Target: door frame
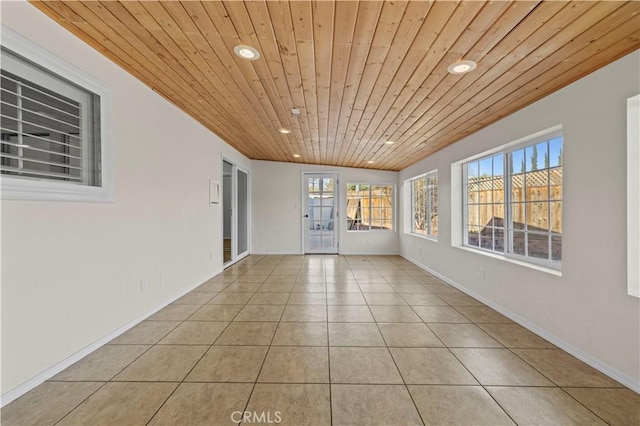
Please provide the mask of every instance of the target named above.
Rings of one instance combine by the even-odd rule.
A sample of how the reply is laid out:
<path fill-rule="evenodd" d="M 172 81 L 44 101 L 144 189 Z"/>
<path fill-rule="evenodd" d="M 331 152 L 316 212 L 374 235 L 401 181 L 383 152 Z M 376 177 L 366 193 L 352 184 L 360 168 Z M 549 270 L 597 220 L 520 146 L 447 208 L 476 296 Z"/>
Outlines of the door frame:
<path fill-rule="evenodd" d="M 224 191 L 224 162 L 226 162 L 232 165 L 231 182 L 231 208 L 232 212 L 231 223 L 231 260 L 224 262 L 223 256 L 223 269 L 227 268 L 250 254 L 251 228 L 251 178 L 250 169 L 240 165 L 235 161 L 226 156 L 222 155 L 221 160 L 221 189 Z M 237 254 L 238 240 L 238 185 L 237 172 L 241 171 L 247 175 L 247 247 L 247 251 Z M 221 207 L 221 216 L 220 227 L 222 239 L 222 244 L 224 244 L 224 192 L 223 192 L 220 197 Z M 222 254 L 224 257 L 224 247 Z"/>
<path fill-rule="evenodd" d="M 301 171 L 301 254 L 340 254 L 341 228 L 341 219 L 340 215 L 341 207 L 340 172 L 328 170 L 329 171 Z M 334 247 L 335 251 L 324 253 L 320 252 L 316 253 L 312 252 L 307 252 L 307 243 L 306 232 L 307 222 L 305 216 L 307 213 L 307 208 L 308 176 L 334 177 L 335 181 L 334 186 L 334 229 L 335 243 Z"/>

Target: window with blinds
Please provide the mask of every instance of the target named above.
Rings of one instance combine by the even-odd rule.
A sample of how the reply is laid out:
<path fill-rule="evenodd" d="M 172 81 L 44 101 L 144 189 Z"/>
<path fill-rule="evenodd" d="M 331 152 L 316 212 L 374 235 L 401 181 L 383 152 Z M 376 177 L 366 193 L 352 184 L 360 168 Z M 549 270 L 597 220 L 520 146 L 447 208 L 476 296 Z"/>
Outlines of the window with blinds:
<path fill-rule="evenodd" d="M 1 121 L 0 171 L 3 176 L 22 179 L 51 181 L 88 186 L 100 186 L 100 101 L 99 96 L 3 48 L 1 71 Z"/>

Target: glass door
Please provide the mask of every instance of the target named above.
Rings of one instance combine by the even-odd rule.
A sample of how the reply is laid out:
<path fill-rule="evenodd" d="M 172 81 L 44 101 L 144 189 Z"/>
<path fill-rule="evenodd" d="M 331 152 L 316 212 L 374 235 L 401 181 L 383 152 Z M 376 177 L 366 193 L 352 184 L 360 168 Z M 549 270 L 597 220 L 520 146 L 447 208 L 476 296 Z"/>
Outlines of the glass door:
<path fill-rule="evenodd" d="M 248 253 L 248 224 L 249 220 L 248 207 L 248 174 L 240 169 L 237 169 L 237 241 L 236 254 L 238 257 L 242 257 Z"/>
<path fill-rule="evenodd" d="M 249 175 L 248 171 L 241 169 L 235 164 L 225 159 L 223 162 L 222 214 L 223 218 L 223 265 L 228 266 L 245 256 L 249 254 Z"/>
<path fill-rule="evenodd" d="M 304 198 L 304 248 L 305 253 L 337 254 L 339 246 L 337 224 L 339 223 L 336 219 L 338 215 L 338 174 L 304 174 L 303 184 Z"/>
<path fill-rule="evenodd" d="M 234 187 L 233 171 L 234 165 L 226 161 L 223 161 L 223 186 L 222 190 L 223 196 L 222 204 L 223 222 L 223 264 L 229 263 L 232 259 L 233 247 L 234 243 L 233 238 L 234 234 L 233 217 L 233 185 Z"/>

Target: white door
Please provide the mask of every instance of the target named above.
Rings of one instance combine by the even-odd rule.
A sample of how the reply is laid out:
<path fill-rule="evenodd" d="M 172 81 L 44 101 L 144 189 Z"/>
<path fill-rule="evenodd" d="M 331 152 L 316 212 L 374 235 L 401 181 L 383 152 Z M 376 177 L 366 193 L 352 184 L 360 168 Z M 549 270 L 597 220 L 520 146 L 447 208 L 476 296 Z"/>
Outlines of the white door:
<path fill-rule="evenodd" d="M 309 174 L 305 173 L 303 182 L 304 214 L 304 252 L 312 254 L 337 254 L 339 246 L 338 213 L 338 174 Z"/>

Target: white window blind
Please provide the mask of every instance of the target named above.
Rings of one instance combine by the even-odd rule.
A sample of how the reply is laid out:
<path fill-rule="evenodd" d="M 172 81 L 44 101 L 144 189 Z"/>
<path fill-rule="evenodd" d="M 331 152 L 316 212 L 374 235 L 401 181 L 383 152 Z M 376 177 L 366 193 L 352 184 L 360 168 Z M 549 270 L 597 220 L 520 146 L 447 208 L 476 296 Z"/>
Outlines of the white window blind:
<path fill-rule="evenodd" d="M 99 96 L 74 84 L 3 48 L 2 52 L 0 125 L 1 131 L 0 170 L 2 175 L 14 178 L 53 181 L 86 186 L 100 186 L 100 167 Z"/>

